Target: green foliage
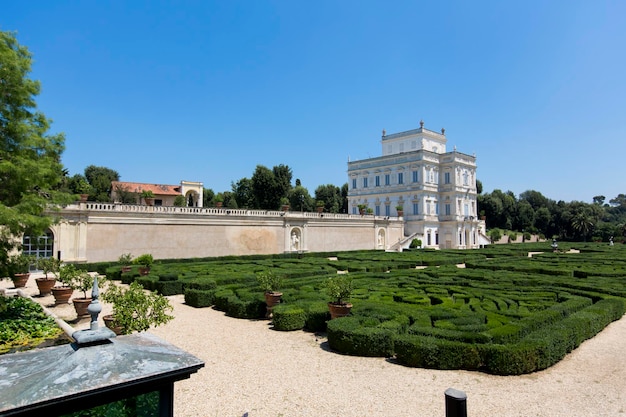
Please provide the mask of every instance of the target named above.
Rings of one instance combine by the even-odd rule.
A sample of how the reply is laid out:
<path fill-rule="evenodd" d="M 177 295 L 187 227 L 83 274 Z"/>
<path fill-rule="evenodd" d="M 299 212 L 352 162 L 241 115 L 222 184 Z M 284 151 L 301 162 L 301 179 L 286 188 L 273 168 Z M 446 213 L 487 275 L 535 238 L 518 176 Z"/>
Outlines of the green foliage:
<path fill-rule="evenodd" d="M 59 281 L 65 285 L 75 290 L 83 292 L 83 298 L 87 298 L 87 292 L 92 288 L 93 282 L 93 277 L 88 272 L 79 269 L 73 264 L 65 264 L 60 267 L 59 272 Z"/>
<path fill-rule="evenodd" d="M 24 274 L 29 273 L 30 266 L 34 263 L 35 259 L 31 256 L 21 253 L 10 256 L 7 263 L 8 275 L 13 276 L 16 274 Z"/>
<path fill-rule="evenodd" d="M 488 235 L 493 243 L 499 241 L 502 237 L 502 232 L 500 229 L 496 228 L 493 229 L 491 229 L 488 233 Z"/>
<path fill-rule="evenodd" d="M 271 270 L 265 271 L 256 273 L 256 278 L 261 288 L 265 292 L 276 292 L 280 290 L 283 284 L 283 277 Z"/>
<path fill-rule="evenodd" d="M 623 315 L 626 296 L 623 279 L 626 274 L 626 245 L 576 244 L 581 254 L 567 254 L 572 244 L 560 242 L 561 253 L 553 253 L 548 242 L 509 245 L 494 245 L 484 249 L 472 251 L 447 250 L 394 252 L 362 251 L 317 254 L 309 253 L 296 257 L 284 254 L 213 258 L 159 263 L 150 276 L 140 278 L 147 288 L 156 288 L 156 284 L 171 282 L 184 284 L 175 291 L 185 291 L 185 299 L 190 305 L 203 306 L 212 305 L 231 316 L 255 319 L 265 316 L 265 304 L 259 290 L 258 271 L 268 271 L 285 278 L 281 289 L 283 302 L 278 307 L 280 329 L 303 328 L 312 331 L 325 331 L 328 324 L 345 319 L 328 320 L 328 296 L 324 293 L 331 273 L 333 279 L 350 279 L 354 305 L 348 325 L 333 324 L 328 330 L 330 347 L 342 353 L 382 356 L 396 355 L 399 362 L 407 365 L 449 369 L 474 369 L 499 374 L 531 372 L 549 367 L 585 340 L 595 335 L 609 323 Z M 545 253 L 528 257 L 528 251 Z M 119 270 L 119 266 L 110 267 L 111 273 Z M 351 270 L 348 276 L 336 272 Z M 467 268 L 456 268 L 463 262 Z"/>
<path fill-rule="evenodd" d="M 305 327 L 307 316 L 304 309 L 296 305 L 281 304 L 274 307 L 272 311 L 273 315 L 272 319 L 275 330 L 288 331 L 303 329 Z"/>
<path fill-rule="evenodd" d="M 327 327 L 328 341 L 329 345 L 332 349 L 345 354 L 362 356 L 391 357 L 394 353 L 394 331 L 386 328 L 379 327 L 379 322 L 375 320 L 368 323 L 365 319 L 354 317 L 342 317 L 328 322 Z"/>
<path fill-rule="evenodd" d="M 151 327 L 165 324 L 175 318 L 167 313 L 172 311 L 172 307 L 167 299 L 163 296 L 158 294 L 147 292 L 139 283 L 135 282 L 131 283 L 129 287 L 125 289 L 109 281 L 106 291 L 102 295 L 103 300 L 113 305 L 113 313 L 116 324 L 122 328 L 123 334 L 129 334 L 136 331 L 139 332 L 147 330 Z"/>
<path fill-rule="evenodd" d="M 409 248 L 413 249 L 416 248 L 420 248 L 422 245 L 422 241 L 419 239 L 413 239 L 410 244 L 409 247 Z"/>
<path fill-rule="evenodd" d="M 185 303 L 192 306 L 197 308 L 204 307 L 208 307 L 214 304 L 214 300 L 215 290 L 203 290 L 199 289 L 187 288 L 184 292 Z"/>
<path fill-rule="evenodd" d="M 177 195 L 174 200 L 173 205 L 176 207 L 185 207 L 187 204 L 185 197 L 182 195 Z"/>
<path fill-rule="evenodd" d="M 327 293 L 333 302 L 340 304 L 346 304 L 349 300 L 353 290 L 352 279 L 348 274 L 341 274 L 336 276 L 328 278 L 326 282 L 326 289 Z"/>
<path fill-rule="evenodd" d="M 150 190 L 143 190 L 140 195 L 143 198 L 154 198 L 154 193 Z"/>
<path fill-rule="evenodd" d="M 127 266 L 131 264 L 133 260 L 132 254 L 130 253 L 123 253 L 119 256 L 118 261 L 118 263 L 122 266 Z"/>
<path fill-rule="evenodd" d="M 10 351 L 20 350 L 24 350 L 35 347 L 45 339 L 51 339 L 59 337 L 62 333 L 62 331 L 51 317 L 46 316 L 40 305 L 25 298 L 20 297 L 10 298 L 0 297 L 0 354 Z"/>
<path fill-rule="evenodd" d="M 133 261 L 134 264 L 143 266 L 148 268 L 151 267 L 154 262 L 154 257 L 150 254 L 143 254 L 141 255 L 140 255 L 136 258 Z"/>
<path fill-rule="evenodd" d="M 31 55 L 27 48 L 20 45 L 13 33 L 0 31 L 0 104 L 0 194 L 0 270 L 6 263 L 10 252 L 19 247 L 20 237 L 26 232 L 35 236 L 42 235 L 55 219 L 45 211 L 54 207 L 58 204 L 69 204 L 74 198 L 68 193 L 60 191 L 63 185 L 64 175 L 61 157 L 64 147 L 64 134 L 48 135 L 50 121 L 37 108 L 35 99 L 40 91 L 40 83 L 29 78 L 31 67 Z"/>
<path fill-rule="evenodd" d="M 42 258 L 38 259 L 38 266 L 44 273 L 46 278 L 48 278 L 48 274 L 52 274 L 56 278 L 58 277 L 59 269 L 60 271 L 61 261 L 54 257 L 48 257 L 46 258 Z"/>
<path fill-rule="evenodd" d="M 111 168 L 90 165 L 85 168 L 84 174 L 90 186 L 90 199 L 99 202 L 109 202 L 112 189 L 112 182 L 119 181 L 119 173 Z"/>

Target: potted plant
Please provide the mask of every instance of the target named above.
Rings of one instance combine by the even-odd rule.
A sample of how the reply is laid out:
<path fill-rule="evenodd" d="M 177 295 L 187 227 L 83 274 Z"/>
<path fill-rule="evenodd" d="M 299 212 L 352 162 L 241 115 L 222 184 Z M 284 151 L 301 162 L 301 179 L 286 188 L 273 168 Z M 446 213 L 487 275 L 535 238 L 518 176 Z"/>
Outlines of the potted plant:
<path fill-rule="evenodd" d="M 35 279 L 37 286 L 39 290 L 40 296 L 45 296 L 49 295 L 56 282 L 60 267 L 61 263 L 57 258 L 51 257 L 46 258 L 40 258 L 38 261 L 38 266 L 43 272 L 45 276 L 41 277 Z M 52 273 L 51 277 L 47 276 Z"/>
<path fill-rule="evenodd" d="M 82 291 L 83 295 L 82 297 L 78 297 L 72 298 L 76 313 L 78 318 L 90 315 L 88 314 L 87 308 L 93 299 L 87 296 L 87 292 L 92 288 L 94 278 L 86 271 L 75 269 L 72 280 L 69 285 L 73 290 Z"/>
<path fill-rule="evenodd" d="M 356 207 L 358 207 L 359 213 L 360 215 L 364 215 L 367 208 L 367 205 L 365 204 L 360 204 Z"/>
<path fill-rule="evenodd" d="M 131 271 L 131 264 L 133 259 L 131 253 L 124 253 L 119 256 L 118 261 L 121 267 L 121 271 L 122 273 Z"/>
<path fill-rule="evenodd" d="M 398 217 L 402 217 L 403 215 L 403 207 L 402 205 L 398 205 L 395 207 L 398 215 Z"/>
<path fill-rule="evenodd" d="M 273 307 L 281 302 L 281 298 L 283 293 L 278 291 L 282 285 L 282 276 L 276 274 L 272 271 L 264 271 L 256 274 L 257 281 L 264 292 L 267 308 L 266 318 L 271 318 Z"/>
<path fill-rule="evenodd" d="M 153 206 L 155 201 L 155 197 L 153 192 L 150 190 L 144 190 L 141 192 L 141 196 L 144 200 L 147 206 Z"/>
<path fill-rule="evenodd" d="M 108 281 L 107 288 L 102 296 L 102 300 L 113 305 L 113 314 L 102 317 L 106 326 L 118 334 L 129 334 L 136 331 L 139 332 L 147 330 L 151 327 L 165 324 L 175 317 L 168 314 L 173 309 L 168 300 L 162 295 L 146 291 L 138 282 L 132 282 L 128 288 L 123 288 L 111 281 Z"/>
<path fill-rule="evenodd" d="M 79 272 L 73 264 L 66 264 L 61 266 L 60 265 L 58 276 L 57 284 L 51 290 L 55 300 L 55 305 L 68 304 L 73 292 L 72 284 Z"/>
<path fill-rule="evenodd" d="M 281 209 L 283 211 L 288 211 L 290 207 L 290 203 L 288 198 L 287 197 L 283 197 L 280 199 Z"/>
<path fill-rule="evenodd" d="M 322 213 L 324 210 L 325 205 L 324 201 L 320 200 L 319 199 L 316 203 L 316 208 L 318 213 Z"/>
<path fill-rule="evenodd" d="M 80 178 L 77 182 L 75 186 L 76 190 L 79 194 L 80 198 L 80 202 L 85 202 L 88 200 L 89 194 L 91 191 L 91 185 L 84 178 Z"/>
<path fill-rule="evenodd" d="M 8 260 L 8 267 L 9 273 L 15 287 L 16 288 L 21 288 L 25 287 L 30 276 L 30 265 L 33 263 L 34 259 L 32 256 L 21 253 L 16 255 L 11 256 Z"/>
<path fill-rule="evenodd" d="M 224 198 L 223 194 L 221 193 L 217 193 L 214 198 L 215 205 L 217 208 L 221 208 L 223 206 Z"/>
<path fill-rule="evenodd" d="M 133 260 L 134 265 L 135 264 L 140 265 L 139 271 L 140 275 L 144 276 L 149 274 L 150 272 L 151 267 L 154 261 L 153 256 L 150 254 L 142 254 Z"/>
<path fill-rule="evenodd" d="M 342 317 L 349 315 L 353 305 L 349 301 L 353 289 L 351 277 L 347 274 L 343 274 L 335 276 L 329 278 L 326 283 L 326 290 L 332 301 L 328 303 L 331 319 Z"/>

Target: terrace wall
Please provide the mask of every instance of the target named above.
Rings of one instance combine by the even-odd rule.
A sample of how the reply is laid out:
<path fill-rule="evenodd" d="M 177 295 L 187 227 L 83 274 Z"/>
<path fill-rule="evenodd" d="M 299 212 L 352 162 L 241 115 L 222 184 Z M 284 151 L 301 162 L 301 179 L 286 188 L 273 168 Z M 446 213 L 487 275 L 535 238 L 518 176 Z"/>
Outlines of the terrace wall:
<path fill-rule="evenodd" d="M 62 260 L 72 262 L 91 262 L 114 261 L 123 253 L 129 252 L 134 256 L 144 253 L 150 253 L 157 259 L 168 259 L 236 255 L 269 254 L 304 251 L 317 252 L 369 249 L 387 250 L 404 235 L 403 221 L 395 217 L 341 214 L 234 209 L 179 207 L 162 207 L 86 202 L 67 206 L 60 213 L 60 221 L 51 228 L 54 235 L 54 253 L 60 251 Z"/>

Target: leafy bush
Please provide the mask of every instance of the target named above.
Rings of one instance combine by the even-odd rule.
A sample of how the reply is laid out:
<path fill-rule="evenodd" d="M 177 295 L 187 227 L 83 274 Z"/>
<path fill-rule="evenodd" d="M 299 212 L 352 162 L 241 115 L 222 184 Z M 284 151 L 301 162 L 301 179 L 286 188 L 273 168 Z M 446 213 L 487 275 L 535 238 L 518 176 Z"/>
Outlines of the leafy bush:
<path fill-rule="evenodd" d="M 307 316 L 303 308 L 294 305 L 283 304 L 275 306 L 272 311 L 273 315 L 272 322 L 273 320 L 274 329 L 284 331 L 300 330 L 305 327 Z"/>
<path fill-rule="evenodd" d="M 189 288 L 184 291 L 185 303 L 194 307 L 210 307 L 214 302 L 215 290 L 206 290 Z"/>

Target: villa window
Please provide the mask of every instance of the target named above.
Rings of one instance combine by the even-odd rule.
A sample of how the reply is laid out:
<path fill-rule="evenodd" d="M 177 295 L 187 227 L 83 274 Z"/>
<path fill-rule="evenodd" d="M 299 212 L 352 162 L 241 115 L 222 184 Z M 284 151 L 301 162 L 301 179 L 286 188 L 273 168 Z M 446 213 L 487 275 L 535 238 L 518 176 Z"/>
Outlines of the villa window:
<path fill-rule="evenodd" d="M 363 188 L 368 188 L 368 178 L 366 177 L 364 178 L 363 179 Z"/>
<path fill-rule="evenodd" d="M 445 215 L 449 216 L 450 214 L 451 216 L 451 208 L 450 204 L 445 204 Z"/>
<path fill-rule="evenodd" d="M 391 206 L 387 205 L 385 207 L 385 216 L 390 216 L 390 207 Z"/>
<path fill-rule="evenodd" d="M 386 186 L 390 185 L 390 176 L 389 174 L 385 174 L 385 184 Z"/>
<path fill-rule="evenodd" d="M 376 216 L 380 216 L 380 207 L 381 206 L 377 205 L 375 207 L 375 214 Z"/>
<path fill-rule="evenodd" d="M 413 203 L 413 215 L 418 215 L 419 213 L 419 204 L 417 203 Z"/>
<path fill-rule="evenodd" d="M 450 184 L 450 174 L 451 173 L 447 172 L 445 173 L 444 174 L 444 183 L 446 184 Z"/>
<path fill-rule="evenodd" d="M 376 175 L 378 176 L 375 176 L 375 186 L 378 187 L 380 186 L 380 176 Z"/>
<path fill-rule="evenodd" d="M 352 189 L 356 189 L 357 187 L 357 181 L 358 180 L 354 179 L 352 181 Z"/>
<path fill-rule="evenodd" d="M 403 173 L 398 173 L 398 184 L 403 184 Z"/>
<path fill-rule="evenodd" d="M 419 171 L 416 170 L 412 171 L 412 181 L 415 183 L 419 182 L 418 179 L 418 172 Z"/>
<path fill-rule="evenodd" d="M 32 236 L 24 235 L 22 242 L 23 252 L 24 254 L 33 256 L 37 258 L 47 258 L 55 256 L 53 250 L 54 237 L 51 231 L 49 229 L 46 234 L 41 236 Z"/>

